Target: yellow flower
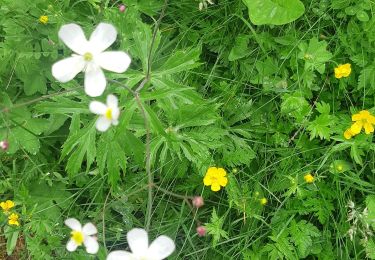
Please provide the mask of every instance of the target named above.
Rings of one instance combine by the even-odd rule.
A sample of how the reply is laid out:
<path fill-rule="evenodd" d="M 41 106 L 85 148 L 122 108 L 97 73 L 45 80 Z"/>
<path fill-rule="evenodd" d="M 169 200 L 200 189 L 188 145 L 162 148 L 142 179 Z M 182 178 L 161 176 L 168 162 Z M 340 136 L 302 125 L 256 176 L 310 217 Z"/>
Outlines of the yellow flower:
<path fill-rule="evenodd" d="M 263 198 L 260 199 L 260 204 L 264 206 L 268 203 L 268 200 L 267 199 L 263 197 Z"/>
<path fill-rule="evenodd" d="M 351 64 L 347 63 L 343 65 L 341 65 L 341 64 L 337 67 L 334 69 L 335 75 L 336 78 L 339 79 L 343 77 L 348 77 L 351 73 Z"/>
<path fill-rule="evenodd" d="M 308 183 L 313 183 L 314 181 L 314 177 L 309 173 L 305 175 L 304 178 L 305 182 Z"/>
<path fill-rule="evenodd" d="M 350 128 L 348 129 L 344 132 L 344 138 L 346 139 L 350 139 L 355 135 L 351 130 Z"/>
<path fill-rule="evenodd" d="M 355 122 L 351 127 L 351 131 L 355 134 L 359 134 L 361 132 L 362 126 L 365 130 L 365 133 L 368 134 L 373 133 L 374 131 L 375 117 L 372 115 L 367 110 L 363 110 L 358 113 L 353 115 L 352 116 L 352 121 Z"/>
<path fill-rule="evenodd" d="M 8 224 L 10 225 L 14 225 L 19 226 L 20 224 L 18 220 L 19 218 L 18 214 L 14 213 L 12 213 L 8 218 Z"/>
<path fill-rule="evenodd" d="M 10 209 L 14 207 L 15 205 L 13 201 L 9 200 L 8 200 L 4 202 L 2 202 L 0 203 L 0 207 L 1 207 L 4 213 L 8 213 Z"/>
<path fill-rule="evenodd" d="M 219 191 L 221 188 L 221 186 L 224 187 L 227 185 L 228 180 L 226 176 L 226 171 L 222 168 L 210 167 L 207 171 L 205 176 L 203 180 L 205 186 L 211 186 L 211 190 L 217 192 L 215 191 Z"/>
<path fill-rule="evenodd" d="M 43 24 L 47 24 L 49 19 L 48 16 L 44 15 L 43 15 L 39 17 L 39 22 Z"/>

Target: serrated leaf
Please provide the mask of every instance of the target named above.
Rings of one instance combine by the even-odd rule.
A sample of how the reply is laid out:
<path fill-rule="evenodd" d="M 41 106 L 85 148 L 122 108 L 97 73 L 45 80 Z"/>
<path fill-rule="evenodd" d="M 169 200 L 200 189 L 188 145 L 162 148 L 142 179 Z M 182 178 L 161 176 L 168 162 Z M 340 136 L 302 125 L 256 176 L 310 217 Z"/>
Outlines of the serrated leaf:
<path fill-rule="evenodd" d="M 312 38 L 309 42 L 309 44 L 303 43 L 299 45 L 299 47 L 301 51 L 299 54 L 299 58 L 305 60 L 305 70 L 315 70 L 319 72 L 321 74 L 323 74 L 325 70 L 325 63 L 329 61 L 332 57 L 332 54 L 328 51 L 327 50 L 327 42 L 323 41 L 318 41 L 318 39 L 314 38 Z"/>
<path fill-rule="evenodd" d="M 71 175 L 77 174 L 80 171 L 85 155 L 87 159 L 86 162 L 86 169 L 88 169 L 94 161 L 96 154 L 96 145 L 95 147 L 96 139 L 96 130 L 95 125 L 96 124 L 92 123 L 87 126 L 70 135 L 64 144 L 63 149 L 61 155 L 61 159 L 66 158 L 69 154 L 69 156 L 66 168 L 67 172 Z"/>
<path fill-rule="evenodd" d="M 313 238 L 321 236 L 320 235 L 320 233 L 317 227 L 316 227 L 312 224 L 304 220 L 297 222 L 294 219 L 291 224 L 290 229 L 291 239 L 296 246 L 299 254 L 300 258 L 304 258 L 309 255 L 313 242 Z"/>
<path fill-rule="evenodd" d="M 180 50 L 173 53 L 171 57 L 169 57 L 167 61 L 154 71 L 157 75 L 169 75 L 180 72 L 185 71 L 187 71 L 197 67 L 201 65 L 198 62 L 201 51 L 202 50 L 199 48 L 191 48 L 193 49 L 184 50 Z"/>

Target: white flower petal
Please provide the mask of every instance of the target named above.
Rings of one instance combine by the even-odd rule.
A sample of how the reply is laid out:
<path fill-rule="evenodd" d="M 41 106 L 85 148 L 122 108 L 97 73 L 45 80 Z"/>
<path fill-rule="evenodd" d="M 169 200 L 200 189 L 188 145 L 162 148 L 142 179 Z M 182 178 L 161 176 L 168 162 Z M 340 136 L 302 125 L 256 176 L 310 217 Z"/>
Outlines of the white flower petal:
<path fill-rule="evenodd" d="M 85 74 L 85 78 L 84 85 L 86 94 L 92 97 L 96 97 L 101 95 L 104 91 L 106 86 L 106 80 L 103 71 L 98 67 L 92 67 L 92 68 L 86 71 Z"/>
<path fill-rule="evenodd" d="M 111 94 L 110 93 L 107 97 L 106 102 L 108 107 L 113 108 L 111 109 L 116 108 L 118 107 L 118 99 L 115 95 Z"/>
<path fill-rule="evenodd" d="M 86 248 L 86 252 L 90 254 L 95 254 L 97 253 L 99 249 L 99 245 L 96 239 L 90 236 L 85 236 L 84 240 L 83 242 Z"/>
<path fill-rule="evenodd" d="M 105 132 L 110 127 L 111 123 L 111 121 L 106 118 L 107 117 L 102 116 L 98 118 L 96 122 L 96 127 L 98 131 Z"/>
<path fill-rule="evenodd" d="M 117 125 L 118 124 L 118 120 L 120 113 L 120 112 L 119 108 L 115 107 L 117 108 L 112 108 L 112 123 L 113 125 Z"/>
<path fill-rule="evenodd" d="M 126 71 L 131 63 L 131 59 L 127 53 L 120 51 L 107 51 L 109 52 L 105 52 L 98 54 L 95 58 L 96 62 L 100 65 L 99 66 L 106 70 L 111 71 L 118 73 L 122 73 Z"/>
<path fill-rule="evenodd" d="M 89 106 L 89 110 L 93 113 L 99 115 L 103 115 L 105 114 L 107 110 L 107 106 L 104 104 L 98 101 L 94 101 L 90 102 Z"/>
<path fill-rule="evenodd" d="M 88 223 L 84 225 L 82 230 L 83 234 L 88 236 L 97 234 L 97 229 L 92 223 Z"/>
<path fill-rule="evenodd" d="M 76 250 L 78 246 L 72 239 L 70 239 L 67 244 L 66 247 L 66 249 L 70 252 L 72 252 Z"/>
<path fill-rule="evenodd" d="M 149 257 L 153 257 L 155 259 L 163 259 L 167 257 L 172 254 L 175 249 L 175 244 L 173 240 L 166 236 L 162 235 L 152 242 L 149 248 L 148 253 Z"/>
<path fill-rule="evenodd" d="M 148 235 L 146 231 L 144 229 L 134 228 L 127 233 L 127 240 L 130 248 L 134 255 L 142 255 L 146 253 L 148 249 Z"/>
<path fill-rule="evenodd" d="M 73 56 L 59 61 L 53 64 L 52 69 L 52 75 L 59 81 L 64 83 L 69 81 L 73 79 L 76 75 L 84 69 L 85 63 L 82 57 L 80 56 Z"/>
<path fill-rule="evenodd" d="M 110 24 L 106 23 L 100 23 L 95 29 L 93 33 L 91 35 L 89 41 L 90 46 L 91 50 L 95 53 L 99 53 L 103 51 L 109 47 L 115 41 L 117 36 L 117 32 L 114 26 Z"/>
<path fill-rule="evenodd" d="M 109 253 L 106 259 L 107 260 L 132 260 L 134 259 L 133 254 L 130 253 L 130 252 L 119 250 L 115 251 L 114 251 L 110 253 Z"/>
<path fill-rule="evenodd" d="M 81 231 L 82 230 L 82 226 L 78 220 L 74 218 L 69 218 L 67 219 L 66 219 L 64 223 L 66 224 L 64 225 L 66 225 L 73 230 L 77 231 Z"/>
<path fill-rule="evenodd" d="M 81 27 L 79 25 L 71 23 L 72 24 L 67 24 L 62 26 L 59 31 L 58 34 L 60 39 L 72 50 L 76 53 L 82 55 L 88 51 L 88 42 Z"/>

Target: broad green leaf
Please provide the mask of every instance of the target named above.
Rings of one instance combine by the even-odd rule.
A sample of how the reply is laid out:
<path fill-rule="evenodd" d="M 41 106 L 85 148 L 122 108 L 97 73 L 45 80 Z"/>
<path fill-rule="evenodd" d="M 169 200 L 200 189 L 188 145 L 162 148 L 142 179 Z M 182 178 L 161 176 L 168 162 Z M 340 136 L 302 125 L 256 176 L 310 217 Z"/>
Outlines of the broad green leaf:
<path fill-rule="evenodd" d="M 6 247 L 7 255 L 10 256 L 14 250 L 17 244 L 17 242 L 19 233 L 18 229 L 17 231 L 9 232 L 12 230 L 8 229 L 6 233 L 5 233 L 7 241 Z"/>
<path fill-rule="evenodd" d="M 281 25 L 289 23 L 297 19 L 304 14 L 305 8 L 302 2 L 298 0 L 242 0 L 248 8 L 249 15 L 251 22 L 257 25 L 270 24 L 277 25 Z"/>

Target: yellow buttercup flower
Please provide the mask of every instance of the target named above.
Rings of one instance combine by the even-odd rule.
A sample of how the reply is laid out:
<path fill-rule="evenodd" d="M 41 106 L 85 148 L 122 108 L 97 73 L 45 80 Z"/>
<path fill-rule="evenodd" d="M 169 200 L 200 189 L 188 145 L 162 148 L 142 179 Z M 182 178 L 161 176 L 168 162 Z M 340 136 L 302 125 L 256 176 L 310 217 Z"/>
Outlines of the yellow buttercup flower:
<path fill-rule="evenodd" d="M 312 174 L 309 173 L 305 175 L 304 178 L 305 182 L 308 183 L 313 183 L 314 182 L 314 178 Z"/>
<path fill-rule="evenodd" d="M 350 128 L 350 131 L 355 135 L 360 133 L 363 127 L 365 129 L 365 133 L 368 134 L 372 133 L 374 132 L 375 118 L 374 116 L 370 114 L 371 113 L 366 110 L 363 110 L 358 113 L 353 115 L 352 117 L 352 121 L 355 122 Z"/>
<path fill-rule="evenodd" d="M 337 67 L 334 69 L 335 75 L 336 78 L 339 79 L 343 77 L 348 77 L 351 73 L 351 64 L 347 63 L 343 65 L 341 65 L 341 64 Z"/>
<path fill-rule="evenodd" d="M 43 15 L 39 17 L 39 22 L 43 24 L 47 24 L 49 19 L 48 16 L 44 15 Z"/>
<path fill-rule="evenodd" d="M 223 187 L 227 186 L 228 180 L 226 176 L 226 171 L 222 168 L 210 167 L 207 171 L 205 176 L 203 180 L 205 186 L 211 186 L 211 190 L 217 192 L 215 191 L 219 191 L 221 189 L 221 185 Z"/>
<path fill-rule="evenodd" d="M 267 199 L 263 197 L 263 198 L 260 199 L 260 204 L 264 206 L 268 203 L 268 200 Z"/>
<path fill-rule="evenodd" d="M 18 226 L 20 225 L 19 220 L 19 215 L 15 213 L 12 213 L 8 218 L 8 224 L 10 225 L 14 225 Z"/>
<path fill-rule="evenodd" d="M 0 203 L 0 207 L 1 207 L 4 213 L 8 213 L 10 209 L 14 207 L 15 205 L 13 201 L 9 200 L 8 200 L 4 202 L 2 202 Z"/>

